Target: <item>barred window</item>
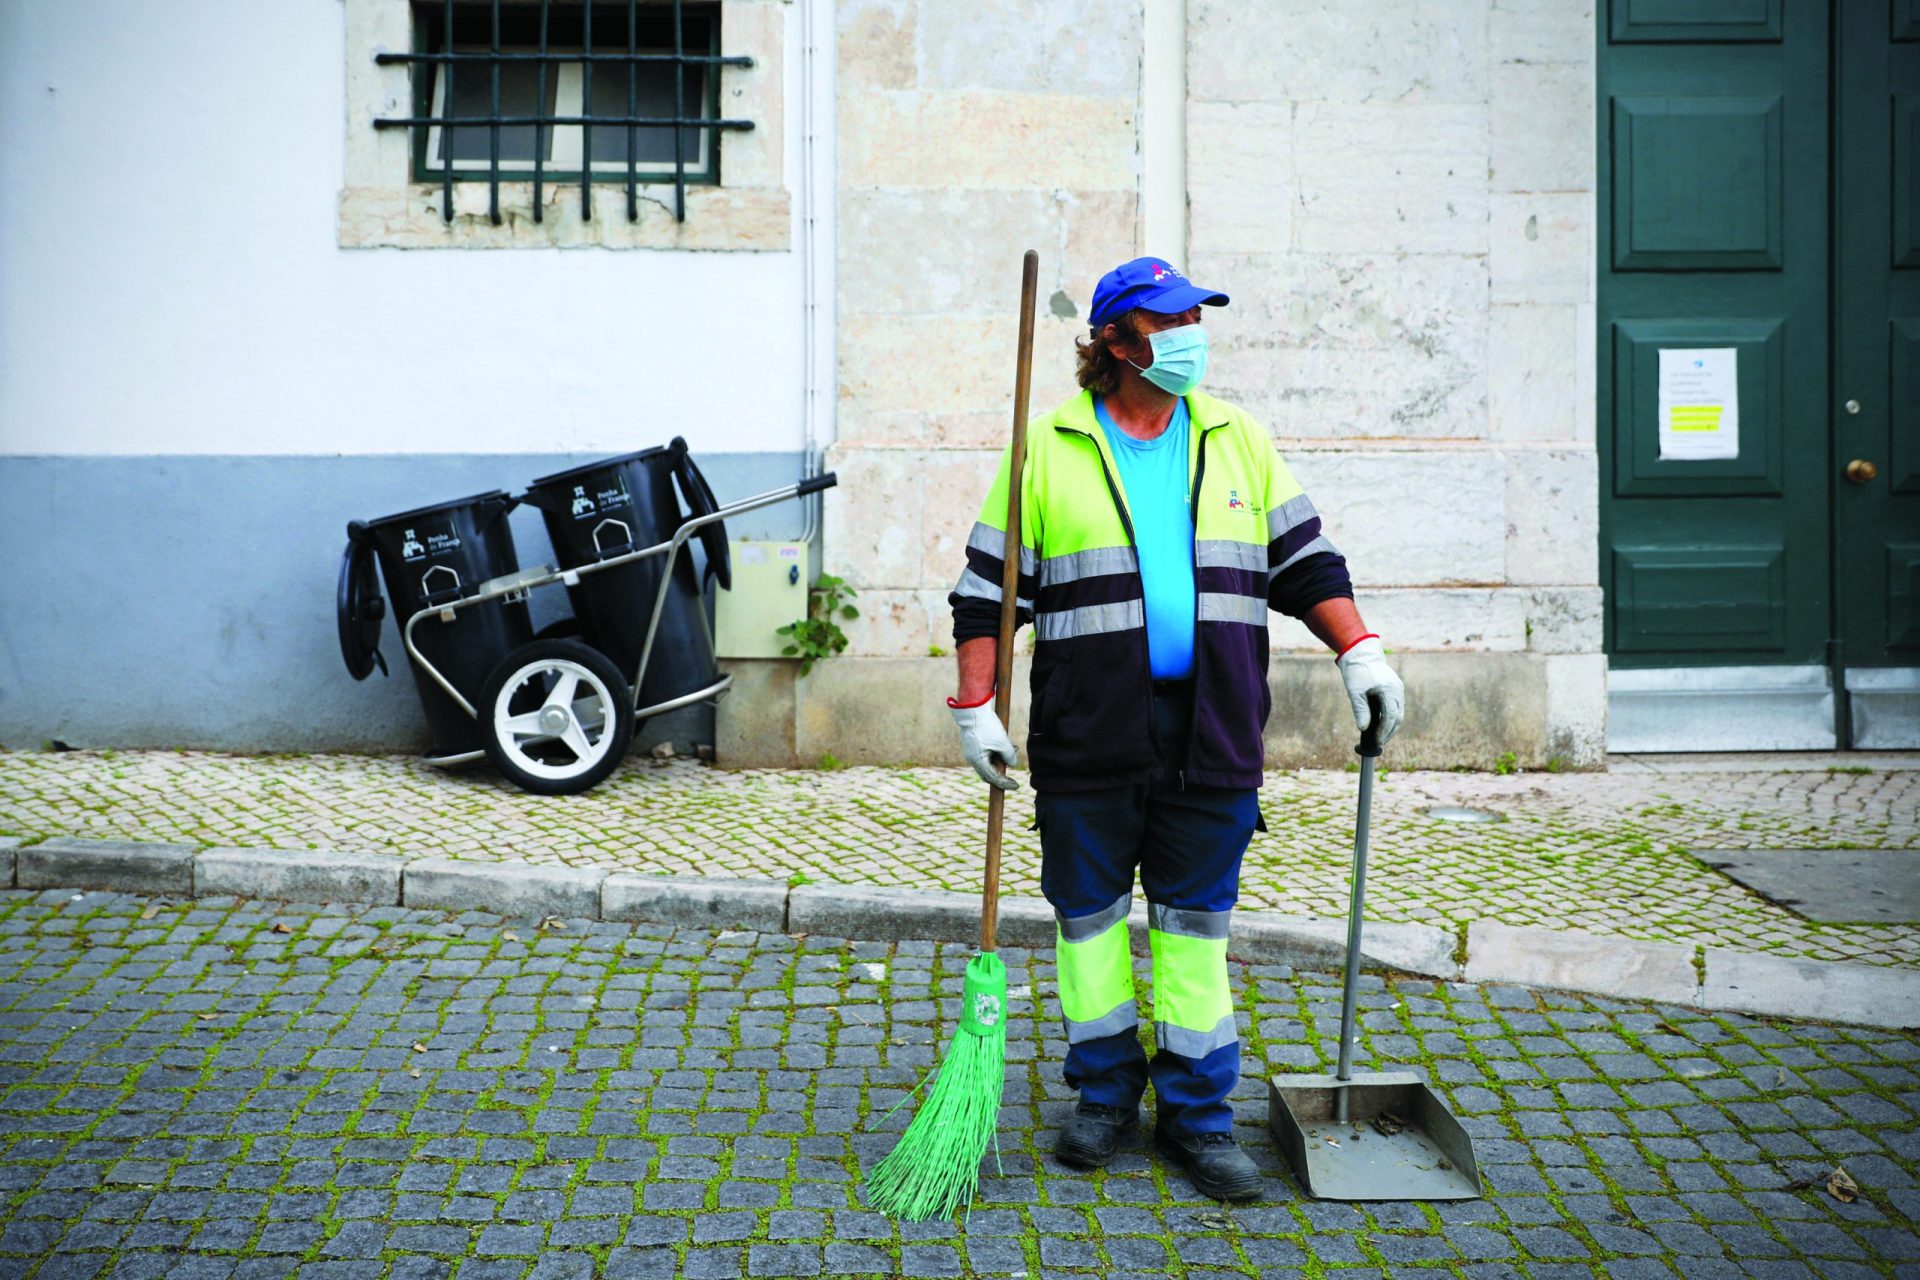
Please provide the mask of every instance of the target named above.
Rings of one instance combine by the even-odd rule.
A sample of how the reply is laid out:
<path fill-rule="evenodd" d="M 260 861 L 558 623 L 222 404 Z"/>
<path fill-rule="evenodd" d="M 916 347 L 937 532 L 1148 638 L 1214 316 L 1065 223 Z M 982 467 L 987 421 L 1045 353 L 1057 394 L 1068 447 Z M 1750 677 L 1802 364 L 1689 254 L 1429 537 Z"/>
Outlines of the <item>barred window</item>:
<path fill-rule="evenodd" d="M 720 118 L 718 67 L 753 65 L 749 56 L 721 57 L 719 5 L 627 0 L 588 4 L 577 0 L 417 0 L 412 6 L 412 53 L 378 53 L 376 62 L 409 65 L 413 110 L 405 117 L 377 117 L 375 127 L 407 127 L 414 180 L 442 183 L 442 220 L 452 221 L 454 181 L 487 181 L 491 221 L 500 223 L 498 188 L 500 181 L 533 181 L 535 220 L 542 218 L 540 191 L 545 183 L 579 183 L 584 217 L 593 217 L 592 182 L 625 183 L 628 221 L 638 220 L 638 185 L 673 183 L 675 218 L 685 220 L 685 186 L 720 182 L 720 133 L 753 128 L 751 121 Z"/>

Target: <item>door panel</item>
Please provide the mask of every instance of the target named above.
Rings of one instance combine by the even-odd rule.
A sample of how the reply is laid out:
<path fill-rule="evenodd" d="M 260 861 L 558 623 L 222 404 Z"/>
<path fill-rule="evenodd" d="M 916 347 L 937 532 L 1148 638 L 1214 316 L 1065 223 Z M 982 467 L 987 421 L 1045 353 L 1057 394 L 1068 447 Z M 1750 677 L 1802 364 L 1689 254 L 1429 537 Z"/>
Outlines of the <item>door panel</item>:
<path fill-rule="evenodd" d="M 1600 61 L 1599 292 L 1602 442 L 1601 575 L 1607 601 L 1607 648 L 1614 668 L 1824 663 L 1832 626 L 1829 437 L 1829 9 L 1821 0 L 1610 0 Z M 1731 460 L 1660 459 L 1657 409 L 1660 349 L 1735 348 L 1740 448 Z"/>
<path fill-rule="evenodd" d="M 1778 268 L 1781 264 L 1781 100 L 1775 97 L 1693 96 L 1613 99 L 1614 261 L 1615 270 L 1674 270 L 1718 268 Z"/>
<path fill-rule="evenodd" d="M 1670 495 L 1675 496 L 1740 495 L 1778 497 L 1783 493 L 1781 408 L 1783 331 L 1778 321 L 1717 321 L 1640 320 L 1615 323 L 1613 494 L 1620 496 Z M 1675 461 L 1660 458 L 1657 410 L 1659 350 L 1664 347 L 1733 348 L 1737 353 L 1741 448 L 1739 456 L 1729 459 Z"/>
<path fill-rule="evenodd" d="M 1838 11 L 1836 87 L 1836 226 L 1834 439 L 1833 492 L 1836 519 L 1840 641 L 1848 668 L 1920 666 L 1920 32 L 1913 0 L 1892 0 L 1884 11 L 1876 4 L 1843 4 Z M 1857 460 L 1875 474 L 1849 476 L 1848 465 Z"/>
<path fill-rule="evenodd" d="M 1610 38 L 1614 43 L 1739 41 L 1770 42 L 1781 39 L 1781 0 L 1614 0 Z"/>

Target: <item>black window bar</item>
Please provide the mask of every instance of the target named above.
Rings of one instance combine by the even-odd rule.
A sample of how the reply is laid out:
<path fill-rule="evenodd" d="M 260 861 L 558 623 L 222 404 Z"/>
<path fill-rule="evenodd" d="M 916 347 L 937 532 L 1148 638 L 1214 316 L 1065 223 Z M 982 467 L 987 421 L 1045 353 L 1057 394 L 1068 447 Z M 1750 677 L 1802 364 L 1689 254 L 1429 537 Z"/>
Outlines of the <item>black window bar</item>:
<path fill-rule="evenodd" d="M 453 131 L 460 126 L 489 128 L 489 220 L 499 226 L 500 127 L 533 125 L 533 216 L 543 222 L 543 189 L 546 131 L 555 125 L 581 127 L 582 220 L 592 220 L 592 126 L 625 125 L 627 133 L 626 188 L 628 222 L 638 221 L 637 168 L 637 129 L 661 126 L 672 129 L 676 221 L 684 222 L 686 185 L 683 128 L 751 131 L 753 121 L 686 115 L 685 70 L 687 65 L 752 67 L 754 59 L 744 55 L 690 54 L 685 51 L 682 0 L 672 0 L 673 53 L 640 53 L 637 42 L 638 0 L 627 0 L 626 51 L 597 52 L 592 45 L 593 1 L 580 3 L 583 28 L 580 52 L 553 53 L 547 49 L 551 0 L 539 0 L 539 47 L 536 53 L 501 51 L 501 0 L 490 0 L 490 47 L 488 52 L 459 52 L 454 49 L 454 0 L 444 0 L 443 48 L 437 52 L 375 54 L 377 64 L 441 64 L 444 78 L 441 114 L 375 118 L 374 127 L 440 128 L 442 132 L 442 222 L 452 223 Z M 673 65 L 674 108 L 672 117 L 642 117 L 637 114 L 637 64 L 665 62 Z M 537 62 L 536 115 L 502 116 L 500 106 L 500 68 L 504 62 Z M 488 68 L 490 106 L 487 116 L 454 116 L 453 67 L 460 63 L 482 63 Z M 562 116 L 546 112 L 547 73 L 551 64 L 573 62 L 582 64 L 582 116 Z M 627 70 L 627 108 L 625 116 L 592 115 L 592 76 L 596 62 L 624 64 Z"/>

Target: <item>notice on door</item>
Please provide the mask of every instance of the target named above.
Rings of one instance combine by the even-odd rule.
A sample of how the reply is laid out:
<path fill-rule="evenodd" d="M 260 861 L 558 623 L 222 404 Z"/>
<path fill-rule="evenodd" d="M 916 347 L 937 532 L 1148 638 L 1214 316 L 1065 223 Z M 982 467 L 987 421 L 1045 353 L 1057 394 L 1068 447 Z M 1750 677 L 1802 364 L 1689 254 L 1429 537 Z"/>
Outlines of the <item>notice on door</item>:
<path fill-rule="evenodd" d="M 1735 348 L 1669 349 L 1659 349 L 1658 425 L 1660 459 L 1686 461 L 1736 458 L 1739 452 L 1739 435 L 1737 379 L 1737 352 Z"/>

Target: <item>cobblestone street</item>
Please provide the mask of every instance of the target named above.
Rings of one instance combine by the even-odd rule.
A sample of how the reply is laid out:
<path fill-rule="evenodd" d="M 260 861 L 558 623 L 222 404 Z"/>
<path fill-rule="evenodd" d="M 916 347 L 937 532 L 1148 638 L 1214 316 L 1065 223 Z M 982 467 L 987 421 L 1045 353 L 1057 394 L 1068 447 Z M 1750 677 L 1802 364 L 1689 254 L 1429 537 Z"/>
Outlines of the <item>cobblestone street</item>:
<path fill-rule="evenodd" d="M 984 836 L 982 784 L 967 770 L 929 768 L 735 771 L 637 758 L 591 794 L 540 798 L 519 792 L 485 768 L 447 775 L 400 756 L 247 756 L 184 752 L 0 752 L 0 835 L 100 837 L 597 865 L 639 870 L 976 890 Z M 1688 848 L 1920 848 L 1920 762 L 1910 755 L 1829 767 L 1703 759 L 1652 765 L 1622 756 L 1608 773 L 1386 773 L 1375 797 L 1370 917 L 1451 927 L 1478 919 L 1821 959 L 1920 965 L 1920 926 L 1816 924 L 1757 896 L 1685 853 Z M 1343 915 L 1357 778 L 1349 772 L 1270 772 L 1261 797 L 1270 832 L 1254 837 L 1243 872 L 1241 905 L 1300 914 Z M 1030 789 L 1010 797 L 1003 891 L 1037 894 L 1038 858 Z M 1436 820 L 1422 812 L 1433 805 L 1476 805 L 1505 819 L 1473 826 Z"/>
<path fill-rule="evenodd" d="M 1365 980 L 1363 1063 L 1415 1065 L 1441 1088 L 1476 1137 L 1489 1195 L 1478 1203 L 1352 1206 L 1303 1200 L 1265 1136 L 1263 1070 L 1321 1069 L 1330 1062 L 1339 995 L 1332 975 L 1236 965 L 1246 1072 L 1238 1099 L 1242 1138 L 1272 1173 L 1260 1204 L 1223 1210 L 1137 1150 L 1100 1175 L 1070 1173 L 1044 1155 L 1065 1101 L 1050 952 L 1004 951 L 1013 999 L 1000 1166 L 965 1222 L 900 1227 L 862 1206 L 858 1182 L 908 1116 L 880 1119 L 923 1075 L 952 1026 L 966 948 L 360 908 L 279 907 L 214 899 L 185 904 L 100 893 L 6 891 L 0 912 L 0 1276 L 366 1277 L 1109 1276 L 1813 1277 L 1910 1276 L 1919 1271 L 1920 1045 L 1913 1036 L 1420 981 Z M 1850 1204 L 1824 1190 L 1836 1164 L 1862 1189 Z"/>

